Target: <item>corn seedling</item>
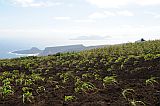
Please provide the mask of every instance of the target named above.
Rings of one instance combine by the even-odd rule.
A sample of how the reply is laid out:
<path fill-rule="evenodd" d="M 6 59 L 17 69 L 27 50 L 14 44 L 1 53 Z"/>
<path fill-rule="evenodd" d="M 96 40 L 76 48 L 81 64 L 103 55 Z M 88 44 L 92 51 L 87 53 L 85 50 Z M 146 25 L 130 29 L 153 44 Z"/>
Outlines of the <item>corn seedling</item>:
<path fill-rule="evenodd" d="M 146 85 L 152 85 L 150 86 L 154 87 L 154 84 L 159 84 L 157 80 L 156 82 L 156 77 L 150 77 L 152 78 L 148 79 L 145 81 Z"/>
<path fill-rule="evenodd" d="M 61 78 L 63 83 L 65 83 L 69 80 L 69 76 L 68 73 L 63 73 L 60 75 L 60 79 Z"/>
<path fill-rule="evenodd" d="M 34 74 L 34 72 L 31 76 L 31 78 L 35 80 L 36 81 L 44 81 L 46 79 L 42 77 L 41 78 L 40 74 Z"/>
<path fill-rule="evenodd" d="M 32 94 L 33 93 L 28 91 L 24 93 L 23 94 L 23 103 L 30 102 L 31 103 L 33 101 L 34 97 Z"/>
<path fill-rule="evenodd" d="M 9 95 L 13 94 L 13 91 L 10 85 L 2 85 L 4 86 L 0 87 L 0 93 L 2 96 L 4 98 Z"/>
<path fill-rule="evenodd" d="M 55 85 L 54 90 L 55 91 L 59 89 L 64 89 L 66 88 L 60 85 Z"/>
<path fill-rule="evenodd" d="M 95 80 L 100 80 L 98 81 L 102 80 L 102 79 L 99 74 L 94 74 Z"/>
<path fill-rule="evenodd" d="M 19 70 L 13 70 L 13 74 L 19 75 L 17 74 L 19 74 Z"/>
<path fill-rule="evenodd" d="M 0 87 L 0 94 L 1 94 L 3 98 L 9 95 L 13 94 L 13 91 L 10 85 L 10 83 L 11 79 L 7 78 L 2 81 L 3 85 L 4 86 Z"/>
<path fill-rule="evenodd" d="M 82 82 L 82 81 L 76 84 L 77 87 L 75 89 L 76 92 L 82 91 L 86 93 L 90 93 L 95 92 L 96 88 L 97 89 L 92 83 L 88 82 Z"/>
<path fill-rule="evenodd" d="M 127 89 L 123 90 L 122 94 L 125 99 L 129 101 L 132 100 L 133 100 L 134 96 L 133 98 L 133 94 L 136 92 L 132 89 Z"/>
<path fill-rule="evenodd" d="M 38 87 L 38 89 L 36 91 L 38 94 L 45 91 L 45 87 L 43 86 L 42 86 Z"/>
<path fill-rule="evenodd" d="M 27 87 L 23 87 L 22 90 L 24 92 L 32 91 L 34 89 Z"/>
<path fill-rule="evenodd" d="M 0 76 L 0 80 L 1 82 L 4 78 L 4 76 Z"/>
<path fill-rule="evenodd" d="M 10 83 L 11 79 L 9 78 L 7 78 L 2 81 L 3 85 L 10 85 Z"/>
<path fill-rule="evenodd" d="M 9 72 L 6 71 L 1 74 L 6 78 L 7 78 L 13 75 Z"/>
<path fill-rule="evenodd" d="M 25 86 L 29 86 L 33 84 L 34 84 L 32 80 L 33 79 L 26 79 L 24 83 Z"/>
<path fill-rule="evenodd" d="M 31 91 L 32 89 L 33 88 L 24 87 L 22 88 L 23 94 L 23 98 L 22 96 L 23 103 L 30 102 L 31 103 L 34 98 L 34 96 L 33 96 Z"/>
<path fill-rule="evenodd" d="M 106 87 L 104 86 L 112 84 L 116 85 L 118 83 L 116 79 L 114 78 L 117 76 L 108 76 L 104 78 L 103 81 L 103 86 Z"/>
<path fill-rule="evenodd" d="M 74 96 L 65 96 L 64 100 L 65 98 L 65 102 L 69 102 L 75 100 L 77 98 Z"/>
<path fill-rule="evenodd" d="M 18 85 L 22 85 L 23 83 L 23 78 L 20 78 L 15 80 L 17 86 Z"/>
<path fill-rule="evenodd" d="M 84 73 L 86 74 L 82 74 L 82 79 L 88 78 L 92 78 L 93 77 L 91 73 Z"/>
<path fill-rule="evenodd" d="M 141 105 L 146 106 L 144 102 L 140 101 L 137 101 L 133 99 L 133 100 L 130 101 L 131 106 L 137 106 Z"/>

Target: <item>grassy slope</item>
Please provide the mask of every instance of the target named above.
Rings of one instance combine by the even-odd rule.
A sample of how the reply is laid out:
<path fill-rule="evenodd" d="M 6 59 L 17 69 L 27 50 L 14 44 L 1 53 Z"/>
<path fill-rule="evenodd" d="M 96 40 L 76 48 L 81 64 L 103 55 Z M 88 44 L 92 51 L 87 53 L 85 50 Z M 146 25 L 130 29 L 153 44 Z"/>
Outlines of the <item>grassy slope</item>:
<path fill-rule="evenodd" d="M 68 53 L 58 54 L 50 56 L 40 57 L 25 57 L 13 59 L 0 60 L 0 104 L 6 106 L 11 104 L 17 106 L 25 105 L 50 106 L 60 106 L 64 105 L 75 106 L 130 106 L 134 105 L 134 103 L 138 106 L 142 105 L 151 106 L 159 106 L 160 96 L 160 57 L 160 43 L 159 39 L 154 41 L 149 41 L 141 43 L 129 43 L 120 45 L 116 45 L 104 48 L 96 49 L 75 53 Z"/>

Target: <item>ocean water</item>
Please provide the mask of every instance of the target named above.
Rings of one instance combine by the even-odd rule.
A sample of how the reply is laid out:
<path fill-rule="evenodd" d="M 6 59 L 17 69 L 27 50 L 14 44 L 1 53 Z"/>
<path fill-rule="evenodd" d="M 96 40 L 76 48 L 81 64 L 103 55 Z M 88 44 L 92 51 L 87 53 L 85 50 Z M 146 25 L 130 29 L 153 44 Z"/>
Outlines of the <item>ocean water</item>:
<path fill-rule="evenodd" d="M 2 51 L 4 52 L 0 52 L 0 59 L 4 59 L 11 58 L 22 57 L 19 55 L 8 53 L 8 51 Z"/>
<path fill-rule="evenodd" d="M 9 38 L 11 39 L 0 39 L 0 59 L 13 58 L 25 56 L 28 56 L 26 55 L 19 55 L 11 53 L 11 52 L 19 50 L 26 50 L 27 48 L 27 50 L 31 48 L 32 47 L 37 46 L 39 45 L 34 45 L 37 43 L 34 43 L 28 40 L 22 39 L 17 39 L 11 38 L 13 39 Z"/>
<path fill-rule="evenodd" d="M 27 46 L 22 43 L 18 43 L 14 41 L 8 40 L 0 40 L 0 59 L 12 58 L 21 57 L 20 55 L 9 53 L 16 50 L 21 50 L 27 48 L 25 47 Z M 24 56 L 26 56 L 25 54 Z"/>

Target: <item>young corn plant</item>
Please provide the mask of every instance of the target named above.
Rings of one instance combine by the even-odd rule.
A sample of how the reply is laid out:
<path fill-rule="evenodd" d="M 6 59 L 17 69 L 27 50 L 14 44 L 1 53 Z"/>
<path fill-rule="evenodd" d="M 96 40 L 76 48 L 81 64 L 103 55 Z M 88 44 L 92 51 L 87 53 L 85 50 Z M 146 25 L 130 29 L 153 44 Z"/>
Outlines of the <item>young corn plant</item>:
<path fill-rule="evenodd" d="M 43 86 L 41 86 L 37 88 L 36 91 L 38 94 L 39 94 L 45 91 L 45 87 Z"/>
<path fill-rule="evenodd" d="M 98 90 L 97 89 L 93 84 L 89 82 L 85 82 L 78 80 L 75 85 L 76 86 L 75 91 L 78 92 L 82 91 L 83 92 L 88 94 L 93 93 L 94 93 Z"/>
<path fill-rule="evenodd" d="M 82 74 L 82 79 L 91 79 L 93 77 L 91 73 L 84 73 L 86 74 Z"/>
<path fill-rule="evenodd" d="M 10 85 L 2 85 L 4 86 L 0 87 L 0 94 L 2 97 L 3 98 L 7 97 L 8 96 L 13 94 L 14 93 Z"/>
<path fill-rule="evenodd" d="M 123 90 L 122 94 L 124 98 L 128 101 L 130 101 L 128 102 L 132 105 L 130 106 L 137 106 L 141 105 L 146 106 L 144 102 L 140 101 L 136 101 L 134 98 L 135 91 L 132 89 L 127 89 Z"/>
<path fill-rule="evenodd" d="M 31 76 L 32 80 L 39 81 L 44 81 L 46 79 L 42 77 L 41 78 L 40 74 L 31 73 L 33 74 Z"/>
<path fill-rule="evenodd" d="M 4 86 L 6 85 L 10 85 L 10 84 L 12 80 L 13 79 L 7 78 L 2 81 L 2 82 Z"/>
<path fill-rule="evenodd" d="M 4 86 L 0 87 L 0 93 L 3 98 L 5 98 L 5 97 L 10 95 L 14 93 L 10 85 L 10 83 L 11 79 L 7 78 L 2 81 L 3 85 Z"/>
<path fill-rule="evenodd" d="M 97 80 L 101 81 L 102 79 L 99 74 L 94 74 L 95 81 L 96 80 Z"/>
<path fill-rule="evenodd" d="M 103 86 L 106 87 L 108 85 L 114 84 L 115 85 L 118 83 L 116 79 L 116 76 L 108 76 L 104 78 L 103 81 Z"/>
<path fill-rule="evenodd" d="M 33 96 L 31 91 L 32 89 L 27 87 L 23 87 L 22 90 L 23 91 L 22 100 L 24 104 L 28 102 L 31 103 L 32 103 L 33 99 L 34 101 L 34 96 Z"/>
<path fill-rule="evenodd" d="M 64 100 L 66 101 L 64 102 L 70 102 L 75 100 L 77 98 L 74 96 L 65 96 Z"/>
<path fill-rule="evenodd" d="M 27 87 L 23 87 L 22 90 L 23 92 L 32 91 L 34 89 Z"/>
<path fill-rule="evenodd" d="M 65 72 L 67 73 L 63 73 L 60 75 L 60 79 L 62 79 L 62 83 L 68 83 L 73 77 L 72 72 Z"/>
<path fill-rule="evenodd" d="M 34 98 L 35 97 L 31 94 L 33 93 L 28 91 L 24 93 L 23 94 L 23 103 L 25 104 L 27 102 L 33 103 L 32 102 Z"/>
<path fill-rule="evenodd" d="M 1 74 L 6 78 L 8 78 L 12 76 L 13 75 L 9 72 L 6 71 Z"/>
<path fill-rule="evenodd" d="M 141 105 L 146 106 L 146 104 L 145 103 L 141 101 L 137 101 L 133 99 L 133 100 L 130 101 L 131 106 L 140 106 L 138 105 L 143 106 Z"/>
<path fill-rule="evenodd" d="M 33 84 L 34 84 L 32 79 L 26 79 L 24 83 L 25 86 L 29 86 Z"/>
<path fill-rule="evenodd" d="M 75 92 L 79 92 L 82 84 L 84 82 L 82 81 L 81 80 L 79 77 L 76 77 L 75 80 L 76 82 L 75 83 L 76 89 L 75 87 Z"/>
<path fill-rule="evenodd" d="M 123 90 L 122 94 L 125 99 L 129 101 L 134 99 L 134 97 L 135 91 L 132 89 L 126 89 L 124 90 Z"/>
<path fill-rule="evenodd" d="M 160 82 L 156 81 L 156 77 L 151 77 L 151 78 L 146 80 L 145 83 L 147 85 L 151 85 L 153 88 L 155 85 L 156 84 L 160 84 L 158 83 Z"/>
<path fill-rule="evenodd" d="M 0 75 L 0 82 L 1 80 L 2 82 L 5 77 L 2 75 Z"/>
<path fill-rule="evenodd" d="M 23 78 L 20 78 L 15 80 L 17 86 L 18 85 L 22 85 L 24 80 Z"/>

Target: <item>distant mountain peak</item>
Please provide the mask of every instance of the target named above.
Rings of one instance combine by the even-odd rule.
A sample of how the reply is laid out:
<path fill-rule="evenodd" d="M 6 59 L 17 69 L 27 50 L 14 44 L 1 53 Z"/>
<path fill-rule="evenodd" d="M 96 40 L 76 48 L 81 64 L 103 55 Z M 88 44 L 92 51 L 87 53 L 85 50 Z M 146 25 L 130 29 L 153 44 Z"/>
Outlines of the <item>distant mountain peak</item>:
<path fill-rule="evenodd" d="M 43 51 L 41 50 L 36 47 L 32 47 L 31 49 L 27 50 L 21 50 L 12 52 L 12 53 L 21 54 L 37 54 L 38 52 L 38 54 Z"/>

